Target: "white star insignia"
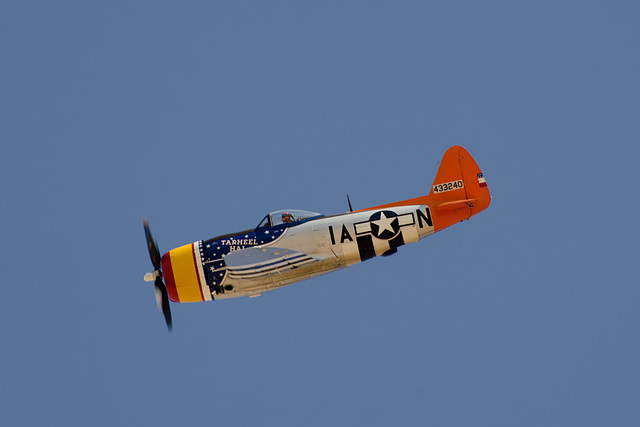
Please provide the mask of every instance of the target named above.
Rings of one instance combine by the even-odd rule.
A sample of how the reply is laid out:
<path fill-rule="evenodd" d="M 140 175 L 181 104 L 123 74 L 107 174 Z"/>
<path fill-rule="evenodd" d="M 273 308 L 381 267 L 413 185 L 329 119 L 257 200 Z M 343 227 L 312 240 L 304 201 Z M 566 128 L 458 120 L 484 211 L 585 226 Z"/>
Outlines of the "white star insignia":
<path fill-rule="evenodd" d="M 391 224 L 395 218 L 396 217 L 392 217 L 390 218 L 386 217 L 384 212 L 381 212 L 381 217 L 379 220 L 373 221 L 379 228 L 378 235 L 381 235 L 384 231 L 388 230 L 394 234 L 394 230 Z"/>

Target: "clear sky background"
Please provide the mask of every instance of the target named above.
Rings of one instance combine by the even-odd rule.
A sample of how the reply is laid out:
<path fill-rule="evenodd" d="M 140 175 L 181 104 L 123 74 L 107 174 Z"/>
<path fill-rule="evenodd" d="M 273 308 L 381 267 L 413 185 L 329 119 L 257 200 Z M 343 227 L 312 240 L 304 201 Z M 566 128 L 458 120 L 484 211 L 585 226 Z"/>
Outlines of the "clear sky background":
<path fill-rule="evenodd" d="M 329 425 L 564 426 L 640 426 L 640 293 L 638 276 L 640 120 L 640 8 L 637 2 L 574 1 L 274 2 L 28 2 L 7 0 L 0 5 L 0 221 L 2 288 L 0 372 L 0 425 L 124 425 L 325 426 Z M 458 143 L 468 149 L 483 170 L 493 197 L 492 205 L 479 215 L 386 257 L 250 299 L 194 304 L 172 304 L 175 332 L 168 334 L 144 274 L 151 270 L 141 219 L 146 215 L 162 251 L 220 234 L 255 226 L 268 211 L 295 207 L 330 214 L 347 211 L 346 193 L 356 209 L 427 194 L 445 149 Z"/>

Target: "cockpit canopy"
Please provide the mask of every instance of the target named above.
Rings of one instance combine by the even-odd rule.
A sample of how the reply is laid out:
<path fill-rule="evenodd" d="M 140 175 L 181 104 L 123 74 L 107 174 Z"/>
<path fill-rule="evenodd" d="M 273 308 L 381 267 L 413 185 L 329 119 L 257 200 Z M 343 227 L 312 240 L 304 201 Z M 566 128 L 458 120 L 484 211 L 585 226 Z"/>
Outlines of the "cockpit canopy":
<path fill-rule="evenodd" d="M 281 210 L 272 212 L 264 217 L 257 228 L 266 228 L 291 223 L 297 223 L 311 218 L 323 216 L 322 214 L 303 210 L 292 209 L 290 210 Z"/>

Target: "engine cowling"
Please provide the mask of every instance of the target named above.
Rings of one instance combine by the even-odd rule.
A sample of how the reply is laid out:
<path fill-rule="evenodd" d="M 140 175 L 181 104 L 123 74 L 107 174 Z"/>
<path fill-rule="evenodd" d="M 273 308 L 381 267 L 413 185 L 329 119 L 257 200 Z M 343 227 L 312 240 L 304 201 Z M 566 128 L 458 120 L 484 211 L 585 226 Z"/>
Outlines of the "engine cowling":
<path fill-rule="evenodd" d="M 196 242 L 191 244 L 185 245 L 172 250 L 166 253 L 162 257 L 162 269 L 169 297 L 173 302 L 199 302 L 207 300 L 211 300 L 203 270 L 200 252 L 201 242 Z"/>

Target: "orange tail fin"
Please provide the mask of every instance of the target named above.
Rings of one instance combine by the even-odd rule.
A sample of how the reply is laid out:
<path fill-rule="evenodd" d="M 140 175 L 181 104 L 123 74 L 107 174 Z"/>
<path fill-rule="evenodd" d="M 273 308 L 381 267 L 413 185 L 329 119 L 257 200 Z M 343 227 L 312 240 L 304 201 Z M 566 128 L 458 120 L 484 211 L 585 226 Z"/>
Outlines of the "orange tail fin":
<path fill-rule="evenodd" d="M 431 207 L 435 232 L 461 221 L 469 218 L 485 209 L 489 206 L 491 198 L 484 176 L 471 155 L 462 146 L 453 146 L 446 151 L 443 157 L 438 171 L 427 199 L 427 205 Z"/>

